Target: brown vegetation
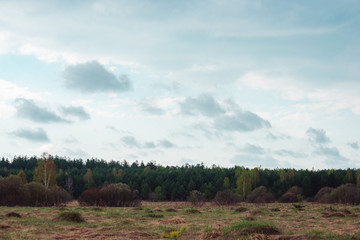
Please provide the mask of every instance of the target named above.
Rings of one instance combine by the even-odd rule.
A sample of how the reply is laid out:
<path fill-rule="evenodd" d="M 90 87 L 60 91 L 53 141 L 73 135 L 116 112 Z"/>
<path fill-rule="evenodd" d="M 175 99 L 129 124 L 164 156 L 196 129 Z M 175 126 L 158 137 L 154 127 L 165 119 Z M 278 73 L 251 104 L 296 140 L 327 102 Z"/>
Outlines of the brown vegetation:
<path fill-rule="evenodd" d="M 70 194 L 63 189 L 56 186 L 54 186 L 46 190 L 44 186 L 40 183 L 33 182 L 26 184 L 24 184 L 20 176 L 11 175 L 7 177 L 0 179 L 0 206 L 48 206 L 59 205 L 67 202 L 72 200 Z"/>
<path fill-rule="evenodd" d="M 287 192 L 283 194 L 279 200 L 281 202 L 285 203 L 289 203 L 298 202 L 299 200 L 299 198 L 302 194 L 302 190 L 301 188 L 297 186 L 292 186 Z"/>
<path fill-rule="evenodd" d="M 230 190 L 228 188 L 227 190 L 221 191 L 217 193 L 213 201 L 214 201 L 215 204 L 220 205 L 233 205 L 240 201 L 240 197 L 236 194 Z"/>
<path fill-rule="evenodd" d="M 273 195 L 269 192 L 267 190 L 264 186 L 260 186 L 260 187 L 254 189 L 247 197 L 246 201 L 252 203 L 268 203 L 275 202 L 275 199 Z"/>
<path fill-rule="evenodd" d="M 187 199 L 193 206 L 203 206 L 205 204 L 206 200 L 206 198 L 204 194 L 199 191 L 195 190 L 194 190 L 190 192 L 190 194 Z"/>
<path fill-rule="evenodd" d="M 110 184 L 105 186 L 101 188 L 91 188 L 85 191 L 80 195 L 79 199 L 79 203 L 82 205 L 108 206 L 117 207 L 132 207 L 140 205 L 141 201 L 138 192 L 135 190 L 131 190 L 128 185 L 121 183 L 116 184 Z"/>

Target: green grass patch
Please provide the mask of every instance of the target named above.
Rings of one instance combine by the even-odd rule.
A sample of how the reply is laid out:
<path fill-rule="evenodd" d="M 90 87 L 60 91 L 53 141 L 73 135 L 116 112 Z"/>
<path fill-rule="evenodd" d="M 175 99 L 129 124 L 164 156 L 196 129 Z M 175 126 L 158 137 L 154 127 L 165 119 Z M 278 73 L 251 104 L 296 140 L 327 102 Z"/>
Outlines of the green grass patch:
<path fill-rule="evenodd" d="M 53 220 L 60 221 L 65 221 L 70 222 L 81 223 L 85 222 L 85 220 L 79 212 L 71 211 L 67 211 L 69 212 L 63 212 L 59 213 L 59 215 Z"/>

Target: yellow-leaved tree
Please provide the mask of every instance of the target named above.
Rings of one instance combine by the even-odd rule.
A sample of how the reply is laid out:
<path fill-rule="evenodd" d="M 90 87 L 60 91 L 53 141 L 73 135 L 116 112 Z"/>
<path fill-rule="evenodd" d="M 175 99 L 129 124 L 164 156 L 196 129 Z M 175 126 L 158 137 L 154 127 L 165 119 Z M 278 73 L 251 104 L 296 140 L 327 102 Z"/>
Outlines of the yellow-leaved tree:
<path fill-rule="evenodd" d="M 56 186 L 56 175 L 57 177 L 56 171 L 56 167 L 54 161 L 52 160 L 50 155 L 46 153 L 43 153 L 40 159 L 38 160 L 37 167 L 34 171 L 34 174 L 33 181 L 41 183 L 45 186 L 45 190 L 47 190 L 52 186 Z"/>

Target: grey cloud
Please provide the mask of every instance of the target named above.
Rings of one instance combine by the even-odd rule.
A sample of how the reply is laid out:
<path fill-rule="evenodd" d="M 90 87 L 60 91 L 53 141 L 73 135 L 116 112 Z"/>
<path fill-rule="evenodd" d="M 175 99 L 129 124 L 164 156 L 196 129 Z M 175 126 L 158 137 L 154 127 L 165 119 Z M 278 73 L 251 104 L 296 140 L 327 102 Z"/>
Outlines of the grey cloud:
<path fill-rule="evenodd" d="M 266 138 L 272 140 L 280 140 L 289 139 L 292 137 L 288 136 L 282 134 L 276 135 L 270 132 L 267 136 Z"/>
<path fill-rule="evenodd" d="M 150 141 L 151 142 L 146 142 L 143 144 L 143 148 L 155 148 L 156 147 L 155 143 Z"/>
<path fill-rule="evenodd" d="M 347 145 L 356 150 L 360 148 L 359 147 L 358 142 L 350 142 L 348 143 L 347 144 Z"/>
<path fill-rule="evenodd" d="M 320 146 L 315 149 L 314 153 L 318 155 L 328 156 L 342 158 L 342 156 L 340 154 L 339 150 L 335 147 L 326 147 Z"/>
<path fill-rule="evenodd" d="M 274 158 L 270 156 L 262 156 L 250 154 L 241 154 L 234 156 L 230 161 L 231 163 L 242 166 L 247 167 L 258 167 L 260 166 L 266 168 L 275 168 L 279 166 L 279 165 L 278 161 Z"/>
<path fill-rule="evenodd" d="M 23 99 L 24 98 L 20 98 L 15 100 L 15 106 L 17 110 L 17 115 L 18 117 L 28 119 L 35 122 L 45 123 L 54 122 L 65 122 L 69 123 L 71 122 L 67 120 L 62 118 L 53 112 L 50 111 L 45 108 L 42 108 L 37 105 L 31 100 Z"/>
<path fill-rule="evenodd" d="M 309 128 L 306 132 L 306 133 L 308 136 L 310 141 L 312 141 L 316 143 L 326 143 L 330 142 L 330 140 L 326 135 L 326 134 L 325 130 L 321 129 L 319 129 Z"/>
<path fill-rule="evenodd" d="M 323 156 L 326 158 L 325 161 L 328 165 L 329 164 L 336 166 L 342 166 L 343 162 L 348 162 L 350 160 L 346 158 L 340 154 L 339 150 L 335 147 L 327 147 L 319 146 L 314 150 L 314 154 L 321 156 Z"/>
<path fill-rule="evenodd" d="M 303 158 L 307 156 L 307 155 L 302 153 L 296 152 L 289 150 L 282 149 L 280 150 L 274 151 L 275 154 L 281 156 L 290 156 L 294 158 Z"/>
<path fill-rule="evenodd" d="M 81 120 L 86 120 L 90 119 L 90 116 L 83 107 L 80 107 L 70 106 L 68 107 L 63 107 L 61 108 L 61 112 L 66 116 L 73 116 L 79 118 Z"/>
<path fill-rule="evenodd" d="M 184 101 L 180 103 L 180 109 L 182 114 L 185 115 L 193 115 L 195 116 L 201 114 L 210 117 L 217 116 L 220 114 L 224 113 L 225 111 L 215 99 L 211 96 L 207 94 L 203 94 L 195 98 L 189 97 L 184 100 Z"/>
<path fill-rule="evenodd" d="M 166 139 L 162 139 L 164 140 L 160 140 L 158 143 L 158 145 L 164 148 L 172 148 L 177 146 L 168 140 Z"/>
<path fill-rule="evenodd" d="M 265 153 L 266 152 L 265 149 L 259 146 L 254 145 L 250 144 L 246 144 L 245 146 L 240 149 L 242 151 L 253 154 L 258 154 L 260 155 Z"/>
<path fill-rule="evenodd" d="M 126 75 L 122 75 L 119 77 L 115 76 L 112 72 L 110 72 L 106 69 L 100 64 L 96 61 L 92 61 L 70 66 L 69 66 L 64 70 L 63 75 L 66 80 L 66 84 L 67 88 L 77 90 L 81 92 L 87 93 L 102 92 L 120 92 L 129 90 L 131 87 L 131 82 Z"/>
<path fill-rule="evenodd" d="M 141 145 L 134 137 L 130 136 L 125 136 L 121 139 L 123 143 L 129 147 L 137 147 L 137 148 L 141 147 Z"/>
<path fill-rule="evenodd" d="M 176 145 L 169 141 L 165 139 L 159 140 L 157 144 L 156 144 L 152 141 L 147 141 L 143 143 L 139 141 L 135 138 L 132 136 L 123 136 L 121 140 L 126 146 L 134 148 L 139 148 L 143 149 L 147 148 L 148 149 L 160 147 L 165 148 L 171 148 L 176 147 Z"/>
<path fill-rule="evenodd" d="M 84 157 L 89 157 L 90 155 L 86 152 L 80 149 L 75 149 L 65 148 L 64 151 L 66 155 L 72 157 L 77 158 L 82 157 L 86 158 Z"/>
<path fill-rule="evenodd" d="M 214 124 L 215 128 L 222 130 L 232 131 L 247 132 L 252 131 L 263 128 L 271 128 L 271 126 L 270 122 L 249 111 L 242 111 L 240 110 L 235 112 L 235 114 L 222 116 L 215 119 Z"/>
<path fill-rule="evenodd" d="M 21 129 L 11 132 L 10 134 L 20 138 L 23 138 L 27 140 L 39 142 L 45 142 L 49 141 L 49 138 L 46 132 L 42 128 L 38 128 L 36 129 Z"/>

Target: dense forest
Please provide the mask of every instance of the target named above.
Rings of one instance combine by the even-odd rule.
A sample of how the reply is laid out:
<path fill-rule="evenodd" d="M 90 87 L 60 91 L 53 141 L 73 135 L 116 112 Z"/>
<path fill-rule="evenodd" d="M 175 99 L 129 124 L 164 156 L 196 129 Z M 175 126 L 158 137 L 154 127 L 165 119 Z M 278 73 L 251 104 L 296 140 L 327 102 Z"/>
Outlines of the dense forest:
<path fill-rule="evenodd" d="M 257 187 L 264 186 L 277 199 L 294 185 L 302 188 L 304 199 L 311 199 L 323 187 L 335 188 L 346 183 L 360 184 L 360 171 L 356 169 L 299 170 L 291 169 L 270 169 L 256 168 L 250 169 L 239 166 L 235 166 L 231 168 L 226 168 L 215 166 L 207 167 L 202 164 L 177 166 L 162 166 L 153 162 L 145 163 L 137 161 L 131 164 L 126 161 L 107 161 L 96 159 L 72 159 L 56 156 L 49 156 L 55 166 L 56 176 L 56 184 L 66 190 L 75 198 L 87 189 L 94 187 L 100 187 L 112 183 L 124 183 L 137 190 L 143 200 L 175 201 L 180 200 L 185 200 L 191 191 L 196 190 L 204 194 L 208 200 L 213 199 L 218 191 L 229 189 L 240 194 L 247 194 Z M 15 156 L 11 161 L 3 157 L 0 162 L 0 177 L 23 174 L 26 182 L 35 181 L 39 157 Z"/>

